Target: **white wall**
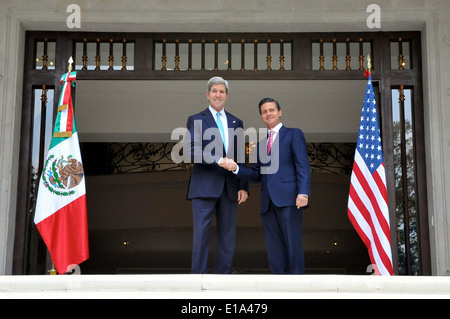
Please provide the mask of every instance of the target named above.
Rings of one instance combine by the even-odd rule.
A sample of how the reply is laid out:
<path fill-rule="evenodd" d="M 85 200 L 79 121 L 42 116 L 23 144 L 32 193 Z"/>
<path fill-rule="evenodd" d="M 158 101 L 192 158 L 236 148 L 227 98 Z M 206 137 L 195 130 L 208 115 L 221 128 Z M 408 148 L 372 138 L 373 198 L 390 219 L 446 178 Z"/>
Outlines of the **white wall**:
<path fill-rule="evenodd" d="M 206 97 L 206 81 L 79 81 L 77 83 L 76 111 L 77 123 L 81 141 L 112 142 L 130 142 L 135 141 L 150 142 L 169 142 L 173 128 L 186 127 L 187 116 L 203 111 L 208 105 Z M 258 102 L 265 97 L 273 97 L 280 102 L 283 112 L 282 123 L 289 127 L 297 127 L 303 129 L 308 142 L 356 142 L 362 103 L 364 96 L 366 81 L 315 81 L 263 80 L 255 81 L 234 80 L 229 81 L 230 91 L 225 109 L 243 120 L 246 128 L 265 128 L 258 110 Z"/>

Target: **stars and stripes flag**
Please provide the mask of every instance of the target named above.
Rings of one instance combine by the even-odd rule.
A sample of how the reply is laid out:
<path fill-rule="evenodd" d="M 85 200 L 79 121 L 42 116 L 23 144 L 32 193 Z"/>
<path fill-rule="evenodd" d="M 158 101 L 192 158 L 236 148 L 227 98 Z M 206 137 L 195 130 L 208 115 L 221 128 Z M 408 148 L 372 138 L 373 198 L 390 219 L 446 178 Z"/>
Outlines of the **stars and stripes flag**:
<path fill-rule="evenodd" d="M 348 203 L 348 217 L 367 248 L 375 273 L 379 275 L 393 275 L 392 258 L 390 236 L 390 229 L 386 181 L 381 139 L 379 127 L 377 110 L 371 75 L 369 75 L 361 117 L 351 180 Z"/>
<path fill-rule="evenodd" d="M 38 230 L 48 249 L 53 263 L 58 273 L 63 274 L 70 271 L 78 265 L 89 258 L 86 194 L 84 173 L 72 103 L 71 88 L 76 78 L 76 72 L 69 72 L 61 77 L 62 88 L 54 130 L 51 142 L 45 161 L 39 185 L 34 221 Z"/>

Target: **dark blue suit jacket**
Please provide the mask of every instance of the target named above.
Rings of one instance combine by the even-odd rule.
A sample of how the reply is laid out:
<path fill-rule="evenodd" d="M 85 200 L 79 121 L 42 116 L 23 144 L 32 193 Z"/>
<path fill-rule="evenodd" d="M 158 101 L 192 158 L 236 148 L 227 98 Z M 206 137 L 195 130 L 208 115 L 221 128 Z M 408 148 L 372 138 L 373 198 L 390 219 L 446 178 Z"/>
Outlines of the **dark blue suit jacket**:
<path fill-rule="evenodd" d="M 267 138 L 262 140 L 258 145 L 257 162 L 253 164 L 249 168 L 244 165 L 239 165 L 238 177 L 247 179 L 252 182 L 261 182 L 261 213 L 265 213 L 269 207 L 270 199 L 277 207 L 295 206 L 297 194 L 310 195 L 310 187 L 311 173 L 307 155 L 306 143 L 303 132 L 299 129 L 282 126 L 279 131 L 272 148 L 271 154 L 269 158 L 266 155 L 266 150 Z"/>
<path fill-rule="evenodd" d="M 237 178 L 235 174 L 220 167 L 217 163 L 220 157 L 237 158 L 237 137 L 231 132 L 238 128 L 243 129 L 243 122 L 238 118 L 227 112 L 226 113 L 229 133 L 229 143 L 228 152 L 225 153 L 223 143 L 216 122 L 208 108 L 203 111 L 189 117 L 187 123 L 187 128 L 190 134 L 185 139 L 185 150 L 190 151 L 190 161 L 195 163 L 190 178 L 188 190 L 187 199 L 200 198 L 216 198 L 220 197 L 225 187 L 227 187 L 227 192 L 230 199 L 237 202 L 237 194 L 239 190 L 244 190 L 248 191 L 248 182 Z"/>

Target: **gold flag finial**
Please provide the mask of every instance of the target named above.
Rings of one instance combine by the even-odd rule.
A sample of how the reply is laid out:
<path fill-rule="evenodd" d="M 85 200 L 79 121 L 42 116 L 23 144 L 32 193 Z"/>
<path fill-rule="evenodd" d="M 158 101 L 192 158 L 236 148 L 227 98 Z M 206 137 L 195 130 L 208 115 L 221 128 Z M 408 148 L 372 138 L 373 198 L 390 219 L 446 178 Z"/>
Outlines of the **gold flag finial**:
<path fill-rule="evenodd" d="M 73 60 L 72 55 L 69 59 L 68 63 L 69 63 L 68 69 L 68 73 L 70 73 L 72 71 L 73 67 L 72 68 Z"/>
<path fill-rule="evenodd" d="M 372 67 L 370 54 L 368 54 L 367 59 L 367 66 L 369 73 L 371 73 L 371 69 Z"/>

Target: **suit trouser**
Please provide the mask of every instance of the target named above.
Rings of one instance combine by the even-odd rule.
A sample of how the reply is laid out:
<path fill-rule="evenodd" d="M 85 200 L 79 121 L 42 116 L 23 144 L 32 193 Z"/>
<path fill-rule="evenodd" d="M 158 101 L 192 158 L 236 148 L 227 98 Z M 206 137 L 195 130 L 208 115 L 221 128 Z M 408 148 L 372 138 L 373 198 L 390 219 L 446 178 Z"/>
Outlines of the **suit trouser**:
<path fill-rule="evenodd" d="M 227 274 L 231 273 L 236 241 L 236 217 L 237 203 L 229 199 L 225 190 L 221 197 L 217 198 L 200 198 L 192 199 L 193 217 L 193 226 L 194 224 L 193 237 L 192 268 L 191 272 L 197 274 L 203 274 L 208 272 L 208 259 L 210 239 L 211 224 L 214 214 L 216 218 L 216 227 L 217 231 L 216 238 L 216 247 L 214 269 L 214 273 Z"/>
<path fill-rule="evenodd" d="M 269 265 L 273 274 L 305 274 L 304 252 L 302 241 L 302 225 L 303 209 L 298 210 L 295 206 L 283 207 L 277 207 L 271 203 L 270 204 L 268 211 L 262 214 L 262 219 L 266 242 Z"/>

